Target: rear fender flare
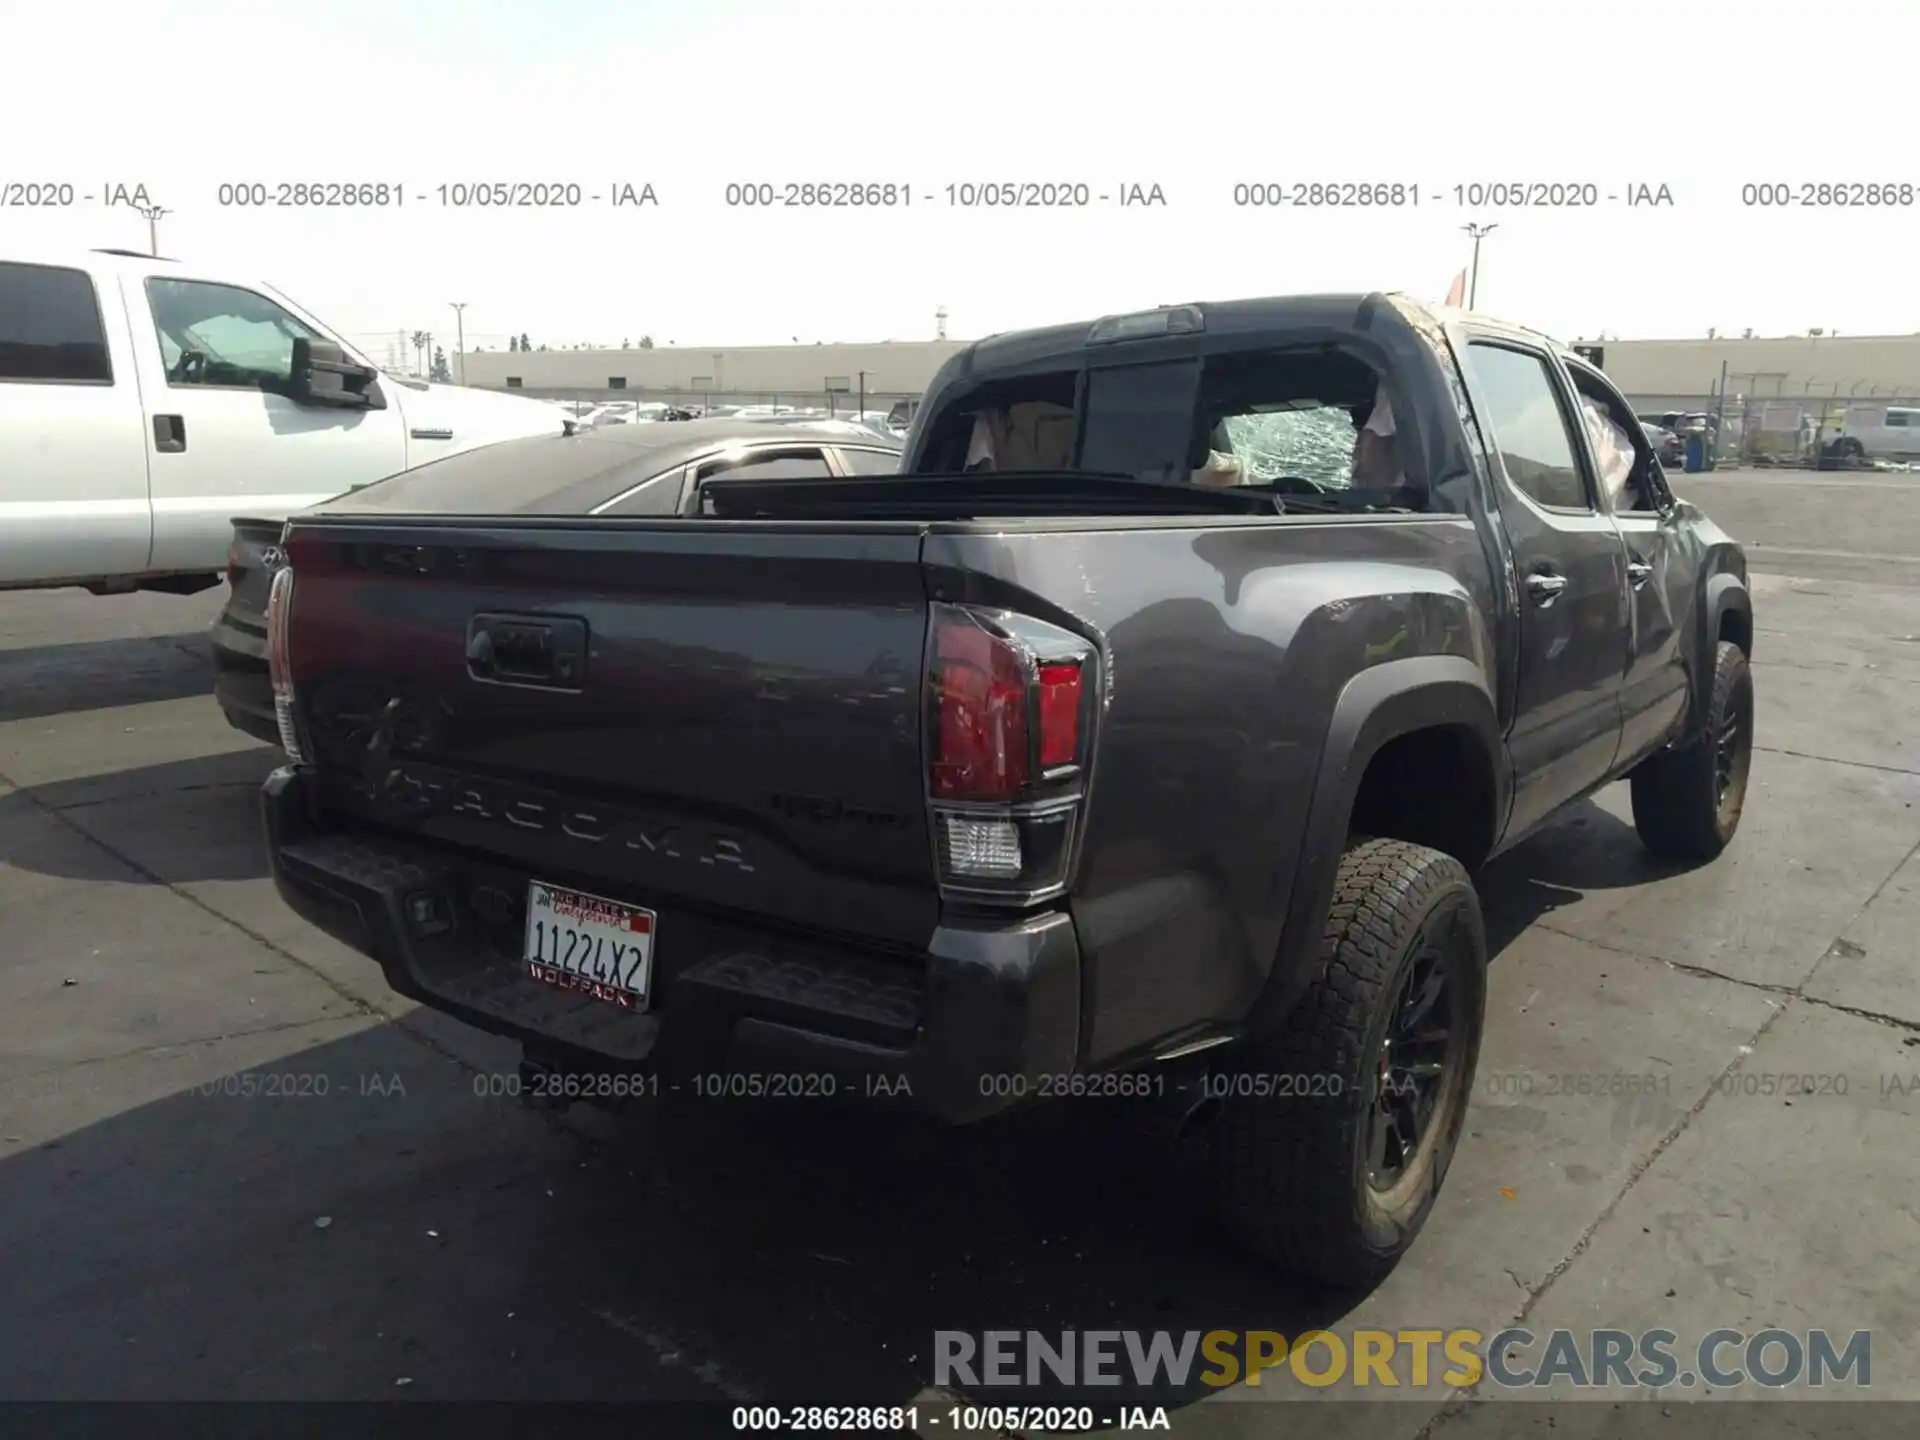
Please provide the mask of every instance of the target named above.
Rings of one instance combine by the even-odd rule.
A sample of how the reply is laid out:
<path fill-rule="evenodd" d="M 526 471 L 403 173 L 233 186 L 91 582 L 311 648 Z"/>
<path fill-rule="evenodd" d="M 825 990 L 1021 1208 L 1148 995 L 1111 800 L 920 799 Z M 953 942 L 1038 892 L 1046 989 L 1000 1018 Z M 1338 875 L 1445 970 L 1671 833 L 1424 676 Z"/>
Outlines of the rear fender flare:
<path fill-rule="evenodd" d="M 1751 634 L 1752 607 L 1750 594 L 1742 577 L 1729 571 L 1710 575 L 1705 582 L 1691 678 L 1692 698 L 1685 736 L 1697 735 L 1705 723 L 1712 692 L 1717 644 L 1724 618 L 1730 612 L 1743 617 Z"/>
<path fill-rule="evenodd" d="M 1482 668 L 1468 658 L 1455 655 L 1415 656 L 1371 667 L 1350 679 L 1341 690 L 1329 723 L 1303 833 L 1278 950 L 1266 982 L 1248 1017 L 1248 1028 L 1257 1035 L 1276 1028 L 1307 989 L 1318 967 L 1323 929 L 1360 784 L 1373 757 L 1390 741 L 1416 731 L 1442 726 L 1467 727 L 1484 748 L 1494 779 L 1494 814 L 1490 818 L 1492 838 L 1496 841 L 1512 795 L 1495 702 Z"/>

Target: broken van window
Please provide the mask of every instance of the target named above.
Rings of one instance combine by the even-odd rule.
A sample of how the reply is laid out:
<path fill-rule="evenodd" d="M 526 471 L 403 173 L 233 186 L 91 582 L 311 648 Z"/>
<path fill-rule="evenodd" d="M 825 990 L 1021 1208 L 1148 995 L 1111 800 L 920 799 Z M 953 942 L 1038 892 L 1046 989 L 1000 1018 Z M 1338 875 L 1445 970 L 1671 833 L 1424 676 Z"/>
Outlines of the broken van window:
<path fill-rule="evenodd" d="M 1069 407 L 1042 401 L 1026 401 L 980 411 L 974 415 L 964 469 L 1008 471 L 1068 469 L 1072 466 L 1074 411 Z"/>
<path fill-rule="evenodd" d="M 1351 483 L 1352 462 L 1358 430 L 1348 408 L 1307 399 L 1268 411 L 1252 410 L 1224 417 L 1221 423 L 1231 454 L 1239 461 L 1248 483 L 1264 484 L 1286 477 L 1299 477 L 1327 490 L 1345 488 Z"/>
<path fill-rule="evenodd" d="M 1201 403 L 1209 449 L 1229 454 L 1244 478 L 1239 483 L 1279 487 L 1284 490 L 1342 491 L 1355 485 L 1354 466 L 1362 428 L 1377 416 L 1369 478 L 1359 482 L 1370 486 L 1398 484 L 1392 425 L 1388 422 L 1380 376 L 1353 356 L 1328 347 L 1222 355 L 1209 361 L 1202 386 Z"/>

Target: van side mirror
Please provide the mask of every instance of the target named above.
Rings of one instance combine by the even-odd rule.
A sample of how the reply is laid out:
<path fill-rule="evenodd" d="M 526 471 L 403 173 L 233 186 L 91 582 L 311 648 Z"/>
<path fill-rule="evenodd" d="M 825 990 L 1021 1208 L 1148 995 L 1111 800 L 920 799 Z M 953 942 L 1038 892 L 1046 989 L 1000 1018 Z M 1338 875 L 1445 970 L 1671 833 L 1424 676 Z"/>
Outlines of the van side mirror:
<path fill-rule="evenodd" d="M 385 402 L 377 383 L 377 371 L 350 359 L 342 347 L 332 342 L 301 338 L 294 339 L 288 396 L 298 404 L 329 408 L 384 409 Z"/>

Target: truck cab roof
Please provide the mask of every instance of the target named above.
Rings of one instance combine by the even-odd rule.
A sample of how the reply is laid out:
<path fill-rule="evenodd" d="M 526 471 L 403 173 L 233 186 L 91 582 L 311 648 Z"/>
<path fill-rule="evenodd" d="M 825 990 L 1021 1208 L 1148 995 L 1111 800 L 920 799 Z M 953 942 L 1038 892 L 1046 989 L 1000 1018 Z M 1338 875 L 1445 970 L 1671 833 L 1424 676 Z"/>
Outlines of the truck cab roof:
<path fill-rule="evenodd" d="M 266 290 L 282 302 L 287 298 L 270 284 L 264 275 L 224 264 L 199 264 L 174 257 L 157 256 L 127 248 L 110 247 L 84 248 L 0 244 L 0 262 L 81 270 L 96 275 L 128 275 L 177 274 L 181 279 L 211 281 Z"/>
<path fill-rule="evenodd" d="M 144 267 L 159 265 L 178 265 L 183 263 L 172 257 L 161 257 L 128 248 L 118 247 L 77 248 L 72 246 L 20 245 L 8 244 L 0 248 L 0 258 L 12 263 L 58 266 L 95 270 L 116 270 L 124 268 L 122 261 L 137 262 Z"/>
<path fill-rule="evenodd" d="M 1056 368 L 1112 346 L 1145 347 L 1158 340 L 1202 353 L 1246 349 L 1249 343 L 1283 334 L 1309 344 L 1316 334 L 1325 338 L 1367 332 L 1392 316 L 1404 322 L 1471 320 L 1477 328 L 1507 332 L 1565 355 L 1572 353 L 1551 338 L 1482 314 L 1426 304 L 1399 292 L 1344 292 L 1185 303 L 1091 321 L 999 333 L 979 339 L 948 362 L 954 377 L 983 378 Z M 1149 316 L 1177 316 L 1170 328 L 1155 334 L 1149 327 Z M 1131 336 L 1122 327 L 1137 325 Z"/>

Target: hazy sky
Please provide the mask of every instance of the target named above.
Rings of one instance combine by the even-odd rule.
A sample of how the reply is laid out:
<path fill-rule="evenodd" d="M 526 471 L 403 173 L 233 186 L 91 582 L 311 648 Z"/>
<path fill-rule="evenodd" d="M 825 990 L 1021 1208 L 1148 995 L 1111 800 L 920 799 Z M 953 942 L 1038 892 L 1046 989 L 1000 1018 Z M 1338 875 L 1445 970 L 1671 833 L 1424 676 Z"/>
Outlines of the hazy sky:
<path fill-rule="evenodd" d="M 1748 208 L 1743 184 L 1862 181 L 1920 186 L 1920 145 L 1904 75 L 1920 46 L 1916 6 L 1850 5 L 1818 36 L 1810 12 L 1674 0 L 1578 8 L 1530 4 L 1075 3 L 1069 0 L 801 4 L 793 0 L 386 0 L 14 3 L 8 9 L 0 181 L 72 182 L 77 196 L 139 181 L 162 206 L 161 251 L 268 279 L 339 329 L 364 337 L 417 327 L 453 339 L 452 301 L 465 301 L 468 342 L 498 347 L 519 330 L 552 344 L 640 337 L 692 345 L 929 338 L 943 303 L 955 337 L 1193 299 L 1315 290 L 1403 289 L 1438 300 L 1467 259 L 1466 221 L 1498 222 L 1482 251 L 1479 306 L 1566 338 L 1835 330 L 1851 334 L 1920 332 L 1920 194 L 1906 208 Z M 0 250 L 146 244 L 143 218 L 83 201 L 70 209 L 0 209 Z M 659 206 L 498 211 L 440 205 L 438 186 L 490 181 L 578 183 L 583 196 L 651 183 Z M 838 211 L 729 208 L 728 182 L 870 181 L 910 184 L 910 208 Z M 1159 185 L 1166 207 L 956 210 L 946 186 L 1004 181 L 1086 182 L 1091 195 Z M 221 184 L 353 180 L 398 183 L 405 204 L 373 211 L 221 207 Z M 1419 207 L 1336 211 L 1236 207 L 1236 182 L 1410 183 Z M 1555 211 L 1456 203 L 1456 184 L 1596 186 L 1598 207 Z M 1624 196 L 1636 185 L 1670 187 L 1672 207 L 1627 208 Z"/>

